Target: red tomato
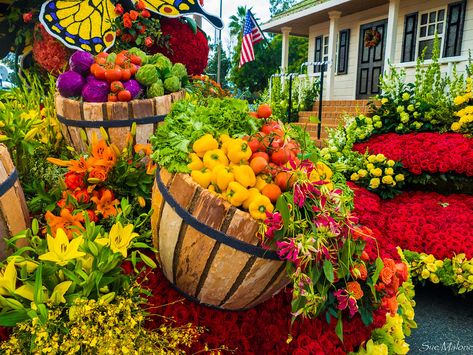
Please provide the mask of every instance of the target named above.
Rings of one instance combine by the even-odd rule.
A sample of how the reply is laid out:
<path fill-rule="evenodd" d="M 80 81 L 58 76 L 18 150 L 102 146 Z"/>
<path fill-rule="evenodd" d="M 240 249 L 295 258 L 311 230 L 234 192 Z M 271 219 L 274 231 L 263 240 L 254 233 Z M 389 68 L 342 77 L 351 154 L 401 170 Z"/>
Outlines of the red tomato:
<path fill-rule="evenodd" d="M 284 143 L 283 140 L 277 137 L 275 137 L 271 142 L 271 148 L 274 150 L 279 150 L 283 144 Z"/>
<path fill-rule="evenodd" d="M 264 124 L 261 129 L 261 132 L 266 133 L 264 134 L 269 134 L 273 131 L 273 127 L 269 124 Z"/>
<path fill-rule="evenodd" d="M 258 151 L 258 150 L 260 146 L 260 142 L 258 138 L 259 137 L 253 136 L 248 140 L 248 144 L 253 153 Z"/>
<path fill-rule="evenodd" d="M 110 86 L 111 90 L 113 93 L 117 93 L 123 90 L 124 90 L 124 86 L 122 82 L 118 81 L 113 81 Z"/>
<path fill-rule="evenodd" d="M 131 92 L 127 90 L 123 90 L 119 92 L 117 96 L 118 96 L 118 100 L 122 102 L 126 102 L 131 101 L 132 97 Z"/>
<path fill-rule="evenodd" d="M 259 118 L 256 112 L 249 112 L 249 115 L 255 118 Z"/>
<path fill-rule="evenodd" d="M 279 171 L 280 173 L 280 167 L 275 164 L 276 163 L 270 162 L 267 166 L 265 170 L 264 171 L 265 174 L 268 174 L 274 177 L 276 176 Z"/>
<path fill-rule="evenodd" d="M 127 81 L 131 79 L 132 74 L 130 69 L 126 69 L 126 68 L 121 70 L 121 78 L 123 81 Z"/>
<path fill-rule="evenodd" d="M 135 64 L 139 66 L 141 66 L 142 62 L 142 61 L 141 57 L 140 57 L 136 55 L 131 55 L 130 58 L 131 63 Z"/>
<path fill-rule="evenodd" d="M 257 115 L 261 118 L 268 118 L 272 115 L 272 111 L 270 106 L 267 104 L 263 104 L 259 106 L 257 110 Z"/>
<path fill-rule="evenodd" d="M 96 57 L 95 62 L 96 63 L 100 65 L 104 65 L 108 62 L 107 61 L 105 57 Z"/>
<path fill-rule="evenodd" d="M 116 81 L 120 81 L 121 79 L 122 74 L 120 69 L 116 69 L 116 68 L 114 69 L 107 69 L 105 72 L 105 79 L 110 82 Z"/>
<path fill-rule="evenodd" d="M 253 170 L 255 174 L 256 175 L 257 175 L 266 169 L 268 163 L 264 157 L 258 156 L 256 157 L 250 161 L 250 166 Z"/>
<path fill-rule="evenodd" d="M 285 164 L 286 164 L 289 159 L 289 155 L 287 151 L 283 149 L 279 149 L 272 153 L 271 157 L 271 161 L 277 165 L 281 166 Z"/>
<path fill-rule="evenodd" d="M 280 187 L 282 191 L 286 191 L 293 186 L 294 182 L 294 176 L 290 173 L 285 171 L 281 171 L 276 175 L 275 180 L 275 184 L 276 184 Z"/>
<path fill-rule="evenodd" d="M 108 96 L 108 102 L 117 102 L 118 100 L 118 98 L 116 94 L 114 93 L 110 93 Z"/>
<path fill-rule="evenodd" d="M 101 52 L 97 54 L 96 57 L 99 58 L 107 58 L 109 55 L 109 53 L 105 52 Z"/>
<path fill-rule="evenodd" d="M 100 80 L 104 80 L 105 79 L 106 69 L 103 67 L 99 65 L 96 67 L 95 68 L 95 72 L 93 73 L 95 77 L 96 78 Z"/>
<path fill-rule="evenodd" d="M 134 76 L 138 70 L 140 68 L 134 64 L 131 64 L 129 68 L 130 71 L 132 76 Z"/>
<path fill-rule="evenodd" d="M 116 58 L 115 63 L 120 66 L 123 66 L 127 61 L 128 63 L 128 59 L 125 54 L 121 53 L 116 56 Z"/>
<path fill-rule="evenodd" d="M 267 151 L 269 148 L 271 144 L 271 140 L 269 136 L 265 135 L 265 137 L 264 135 L 260 141 L 260 146 L 258 150 L 263 151 Z"/>
<path fill-rule="evenodd" d="M 257 157 L 263 157 L 268 163 L 270 159 L 268 154 L 265 152 L 258 152 L 254 153 L 251 157 L 251 159 L 253 159 Z"/>

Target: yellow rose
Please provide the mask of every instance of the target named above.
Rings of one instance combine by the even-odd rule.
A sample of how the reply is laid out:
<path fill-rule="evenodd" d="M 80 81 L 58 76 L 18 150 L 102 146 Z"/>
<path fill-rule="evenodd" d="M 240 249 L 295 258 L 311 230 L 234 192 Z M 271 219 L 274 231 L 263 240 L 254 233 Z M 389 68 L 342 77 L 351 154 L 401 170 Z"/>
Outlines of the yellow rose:
<path fill-rule="evenodd" d="M 387 164 L 389 167 L 393 167 L 395 165 L 395 161 L 393 160 L 389 160 L 388 159 Z"/>
<path fill-rule="evenodd" d="M 370 170 L 370 174 L 373 176 L 377 177 L 381 177 L 383 172 L 382 172 L 381 168 L 378 168 Z"/>
<path fill-rule="evenodd" d="M 454 104 L 457 106 L 462 105 L 465 101 L 466 103 L 466 101 L 463 96 L 457 96 L 454 100 Z"/>
<path fill-rule="evenodd" d="M 383 154 L 377 154 L 376 157 L 377 162 L 384 162 L 386 159 L 385 155 Z"/>
<path fill-rule="evenodd" d="M 368 173 L 365 169 L 361 169 L 358 171 L 358 175 L 362 178 L 366 177 L 368 174 Z"/>
<path fill-rule="evenodd" d="M 456 131 L 455 132 L 460 130 L 461 126 L 462 125 L 458 122 L 454 122 L 453 124 L 452 122 L 451 129 L 452 131 Z"/>
<path fill-rule="evenodd" d="M 424 279 L 426 279 L 430 277 L 430 273 L 427 269 L 423 269 L 425 270 L 422 270 L 421 277 Z"/>
<path fill-rule="evenodd" d="M 390 101 L 386 98 L 384 98 L 381 100 L 381 104 L 384 105 Z"/>
<path fill-rule="evenodd" d="M 373 170 L 374 168 L 374 164 L 370 163 L 366 165 L 366 168 L 369 170 Z"/>
<path fill-rule="evenodd" d="M 386 175 L 392 175 L 394 174 L 394 170 L 391 168 L 387 168 L 384 170 Z"/>
<path fill-rule="evenodd" d="M 404 175 L 402 174 L 398 174 L 395 176 L 395 180 L 398 182 L 404 181 Z"/>
<path fill-rule="evenodd" d="M 384 176 L 382 179 L 383 184 L 385 184 L 389 185 L 393 183 L 394 181 L 392 177 L 393 176 L 387 175 L 389 176 Z"/>
<path fill-rule="evenodd" d="M 360 177 L 357 173 L 353 173 L 350 178 L 350 180 L 354 181 L 358 181 Z"/>
<path fill-rule="evenodd" d="M 370 184 L 369 187 L 375 189 L 378 187 L 379 187 L 380 183 L 380 179 L 378 178 L 373 178 L 370 180 Z"/>
<path fill-rule="evenodd" d="M 368 161 L 371 163 L 375 163 L 376 161 L 377 160 L 375 155 L 371 155 L 368 157 Z"/>

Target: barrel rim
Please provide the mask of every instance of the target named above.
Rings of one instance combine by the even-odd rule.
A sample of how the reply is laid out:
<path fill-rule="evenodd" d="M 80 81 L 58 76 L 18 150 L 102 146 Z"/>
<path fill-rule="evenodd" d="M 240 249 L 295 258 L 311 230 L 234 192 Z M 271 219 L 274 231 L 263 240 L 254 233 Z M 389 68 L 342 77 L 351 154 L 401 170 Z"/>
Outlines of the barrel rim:
<path fill-rule="evenodd" d="M 155 178 L 159 192 L 162 194 L 164 200 L 176 213 L 184 222 L 199 232 L 220 243 L 244 253 L 255 256 L 258 258 L 279 261 L 283 262 L 275 250 L 268 250 L 255 245 L 249 244 L 230 236 L 223 232 L 213 228 L 200 221 L 192 215 L 177 202 L 171 194 L 162 180 L 160 173 L 161 169 L 157 167 Z"/>

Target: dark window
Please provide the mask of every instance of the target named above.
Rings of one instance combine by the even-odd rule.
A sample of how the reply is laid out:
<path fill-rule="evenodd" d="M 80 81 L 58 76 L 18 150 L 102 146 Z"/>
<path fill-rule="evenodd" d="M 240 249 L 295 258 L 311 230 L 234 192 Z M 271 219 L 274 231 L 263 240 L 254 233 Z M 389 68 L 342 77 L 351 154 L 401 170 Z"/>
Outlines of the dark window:
<path fill-rule="evenodd" d="M 323 58 L 323 36 L 319 36 L 315 38 L 315 47 L 314 58 L 314 62 L 322 62 Z M 320 66 L 314 66 L 314 73 L 320 72 Z"/>
<path fill-rule="evenodd" d="M 448 6 L 447 20 L 446 37 L 444 45 L 444 57 L 459 56 L 461 53 L 461 48 L 463 31 L 465 15 L 466 1 L 460 1 L 462 2 L 453 3 Z"/>
<path fill-rule="evenodd" d="M 403 45 L 402 50 L 402 55 L 401 62 L 410 62 L 415 60 L 416 48 L 416 41 L 417 27 L 418 13 L 413 13 L 405 16 L 404 33 Z M 427 14 L 423 14 L 422 17 L 421 22 L 425 21 L 426 24 L 428 20 Z"/>
<path fill-rule="evenodd" d="M 348 68 L 349 45 L 350 39 L 350 29 L 347 29 L 340 31 L 339 36 L 338 61 L 337 68 L 337 73 L 340 74 L 347 74 Z"/>

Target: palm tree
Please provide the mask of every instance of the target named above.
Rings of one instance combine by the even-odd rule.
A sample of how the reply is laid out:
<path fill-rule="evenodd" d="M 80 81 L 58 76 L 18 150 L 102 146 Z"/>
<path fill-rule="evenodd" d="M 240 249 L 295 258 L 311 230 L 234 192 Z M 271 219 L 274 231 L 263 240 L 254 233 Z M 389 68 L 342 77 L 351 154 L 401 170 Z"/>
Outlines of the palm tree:
<path fill-rule="evenodd" d="M 236 15 L 232 15 L 230 18 L 230 22 L 229 26 L 230 32 L 230 36 L 234 38 L 234 37 L 239 36 L 244 26 L 246 17 L 247 10 L 247 6 L 238 6 L 237 13 Z"/>

